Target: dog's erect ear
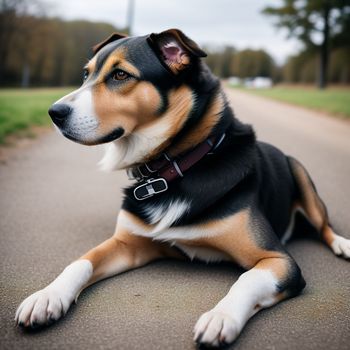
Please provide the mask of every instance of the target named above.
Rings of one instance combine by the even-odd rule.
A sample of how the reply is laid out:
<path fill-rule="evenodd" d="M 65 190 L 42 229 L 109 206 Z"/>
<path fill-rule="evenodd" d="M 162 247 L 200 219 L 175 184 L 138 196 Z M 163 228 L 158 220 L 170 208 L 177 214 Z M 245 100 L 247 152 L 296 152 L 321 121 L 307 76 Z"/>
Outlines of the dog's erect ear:
<path fill-rule="evenodd" d="M 170 68 L 173 73 L 177 74 L 187 68 L 191 63 L 194 58 L 203 57 L 207 56 L 205 52 L 192 40 L 179 30 L 177 29 L 170 29 L 157 34 L 151 34 L 149 38 L 152 45 L 158 52 L 165 64 Z"/>
<path fill-rule="evenodd" d="M 103 48 L 103 47 L 112 42 L 120 39 L 123 38 L 127 37 L 127 35 L 126 34 L 118 33 L 113 33 L 113 34 L 108 37 L 108 38 L 92 47 L 93 53 L 94 55 Z"/>

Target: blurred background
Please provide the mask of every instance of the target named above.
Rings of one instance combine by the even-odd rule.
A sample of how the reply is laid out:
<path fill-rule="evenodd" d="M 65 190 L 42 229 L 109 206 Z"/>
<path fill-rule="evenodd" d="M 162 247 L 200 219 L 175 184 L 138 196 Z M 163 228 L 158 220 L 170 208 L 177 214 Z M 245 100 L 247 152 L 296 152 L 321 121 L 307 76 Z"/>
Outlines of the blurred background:
<path fill-rule="evenodd" d="M 99 0 L 0 0 L 0 88 L 72 87 L 80 85 L 82 78 L 82 68 L 91 54 L 91 47 L 115 31 L 136 35 L 142 35 L 175 27 L 182 29 L 185 33 L 200 44 L 208 53 L 206 61 L 215 74 L 228 81 L 229 85 L 240 88 L 253 89 L 256 93 L 344 116 L 350 117 L 349 85 L 350 81 L 350 0 L 219 0 L 215 1 L 183 0 L 172 1 L 164 0 Z M 48 89 L 39 93 L 33 89 L 29 95 L 22 90 L 0 90 L 0 143 L 9 134 L 25 128 L 30 124 L 39 124 L 48 122 L 45 111 L 49 103 L 68 91 Z M 28 109 L 26 97 L 38 100 Z M 316 91 L 328 88 L 328 92 L 321 94 Z M 15 113 L 19 118 L 13 119 Z"/>
<path fill-rule="evenodd" d="M 13 320 L 16 308 L 25 297 L 52 281 L 65 266 L 92 247 L 110 237 L 122 199 L 120 189 L 129 183 L 124 171 L 107 174 L 96 171 L 95 165 L 103 154 L 100 147 L 83 147 L 54 132 L 47 110 L 54 101 L 73 90 L 82 83 L 83 67 L 92 54 L 91 47 L 117 31 L 139 36 L 176 27 L 181 29 L 208 52 L 207 63 L 222 80 L 227 98 L 239 119 L 253 125 L 259 139 L 273 144 L 301 161 L 309 171 L 323 200 L 327 205 L 332 224 L 338 233 L 350 239 L 349 207 L 350 203 L 350 0 L 0 0 L 0 256 L 0 350 L 95 349 L 146 350 L 150 349 L 193 350 L 192 328 L 200 314 L 212 308 L 223 296 L 242 271 L 233 266 L 163 261 L 100 283 L 83 292 L 64 320 L 43 331 L 23 332 L 14 327 Z M 304 238 L 288 245 L 288 250 L 299 264 L 307 281 L 307 287 L 302 296 L 282 303 L 255 316 L 231 349 L 288 350 L 350 350 L 350 275 L 349 262 L 334 257 L 321 242 L 308 239 L 310 230 L 299 226 L 298 230 Z"/>

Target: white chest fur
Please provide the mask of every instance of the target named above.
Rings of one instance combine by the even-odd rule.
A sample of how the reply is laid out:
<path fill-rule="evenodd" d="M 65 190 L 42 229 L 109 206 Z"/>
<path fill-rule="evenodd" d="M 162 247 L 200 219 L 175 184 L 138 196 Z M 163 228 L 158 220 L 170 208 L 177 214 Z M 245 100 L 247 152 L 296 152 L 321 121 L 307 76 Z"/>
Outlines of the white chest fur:
<path fill-rule="evenodd" d="M 218 234 L 215 230 L 206 228 L 205 226 L 197 225 L 171 227 L 171 225 L 184 215 L 190 208 L 190 203 L 177 200 L 168 204 L 164 204 L 154 207 L 146 205 L 144 210 L 150 221 L 150 225 L 146 225 L 137 221 L 132 215 L 122 210 L 119 215 L 117 225 L 126 229 L 133 234 L 151 238 L 157 240 L 168 242 L 173 246 L 175 245 L 192 259 L 197 258 L 208 262 L 213 261 L 229 260 L 226 255 L 216 250 L 202 247 L 194 247 L 184 244 L 184 241 L 189 240 L 189 241 Z M 181 239 L 181 244 L 177 242 Z"/>

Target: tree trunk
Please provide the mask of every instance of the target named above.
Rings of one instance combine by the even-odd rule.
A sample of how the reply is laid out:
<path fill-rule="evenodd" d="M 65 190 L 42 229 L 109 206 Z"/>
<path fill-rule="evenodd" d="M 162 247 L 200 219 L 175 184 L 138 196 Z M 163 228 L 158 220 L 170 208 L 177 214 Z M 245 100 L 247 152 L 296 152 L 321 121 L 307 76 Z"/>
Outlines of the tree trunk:
<path fill-rule="evenodd" d="M 129 0 L 128 4 L 127 17 L 127 31 L 129 36 L 132 36 L 133 34 L 133 22 L 134 18 L 135 4 L 134 0 Z"/>
<path fill-rule="evenodd" d="M 320 52 L 320 63 L 319 80 L 318 85 L 320 89 L 322 89 L 326 88 L 327 84 L 327 78 L 329 58 L 329 21 L 330 7 L 328 3 L 326 3 L 324 7 L 324 11 L 323 18 L 324 22 L 323 35 L 323 41 L 321 45 Z"/>
<path fill-rule="evenodd" d="M 28 88 L 30 83 L 30 68 L 28 64 L 26 63 L 25 62 L 22 68 L 22 74 L 21 87 L 24 88 Z"/>

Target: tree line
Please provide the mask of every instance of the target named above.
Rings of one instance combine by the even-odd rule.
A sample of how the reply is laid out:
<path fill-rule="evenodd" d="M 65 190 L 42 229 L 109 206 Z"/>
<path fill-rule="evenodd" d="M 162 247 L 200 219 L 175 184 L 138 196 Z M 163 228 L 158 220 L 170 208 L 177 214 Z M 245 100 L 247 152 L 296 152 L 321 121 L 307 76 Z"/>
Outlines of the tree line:
<path fill-rule="evenodd" d="M 227 78 L 233 76 L 243 79 L 258 76 L 269 77 L 275 80 L 278 80 L 278 68 L 271 56 L 265 50 L 251 50 L 253 49 L 237 50 L 231 46 L 226 46 L 226 47 L 213 51 L 207 48 L 208 57 L 206 58 L 206 62 L 214 73 L 215 74 L 223 78 Z"/>
<path fill-rule="evenodd" d="M 318 81 L 320 87 L 324 87 L 327 82 L 346 84 L 350 84 L 350 0 L 283 0 L 281 7 L 268 7 L 262 12 L 277 19 L 276 26 L 288 28 L 290 36 L 294 36 L 304 43 L 304 49 L 299 53 L 289 58 L 283 66 L 278 66 L 265 50 L 236 50 L 232 45 L 214 50 L 206 47 L 208 54 L 206 61 L 215 74 L 223 78 L 235 76 L 243 79 L 256 76 L 271 77 L 275 82 L 312 83 Z M 116 28 L 110 24 L 85 21 L 66 21 L 56 18 L 48 18 L 37 8 L 33 9 L 33 4 L 40 4 L 39 0 L 0 0 L 0 86 L 56 86 L 77 85 L 81 84 L 82 68 L 87 58 L 91 56 L 91 47 L 105 38 L 115 31 L 128 32 L 122 28 Z M 319 33 L 319 43 L 315 38 Z"/>
<path fill-rule="evenodd" d="M 245 50 L 238 52 L 231 47 L 227 47 L 209 55 L 208 62 L 211 68 L 219 75 L 223 77 L 236 76 L 242 78 L 257 76 L 271 77 L 275 82 L 304 83 L 317 83 L 320 88 L 325 88 L 328 83 L 350 84 L 350 0 L 282 0 L 279 5 L 267 7 L 261 12 L 265 15 L 274 18 L 276 28 L 286 28 L 289 35 L 287 39 L 293 37 L 298 39 L 303 45 L 303 49 L 300 53 L 288 58 L 286 63 L 282 66 L 276 65 L 268 53 L 262 50 Z"/>
<path fill-rule="evenodd" d="M 290 59 L 285 68 L 287 77 L 295 81 L 312 80 L 316 80 L 320 89 L 325 88 L 329 80 L 336 82 L 349 83 L 350 41 L 350 0 L 283 0 L 278 6 L 268 6 L 262 11 L 265 15 L 275 18 L 275 27 L 288 29 L 288 37 L 295 37 L 303 44 L 304 48 L 302 53 Z M 317 67 L 317 75 L 314 74 L 312 67 Z"/>
<path fill-rule="evenodd" d="M 312 84 L 318 81 L 319 75 L 319 55 L 315 52 L 306 50 L 299 53 L 288 58 L 286 62 L 282 65 L 276 64 L 272 57 L 264 50 L 256 50 L 248 49 L 239 51 L 229 46 L 215 51 L 207 50 L 209 53 L 206 61 L 215 74 L 223 78 L 227 78 L 233 76 L 243 79 L 258 76 L 269 77 L 276 83 L 282 82 L 291 83 Z M 339 47 L 330 51 L 328 68 L 327 69 L 327 82 L 334 84 L 350 84 L 350 47 Z"/>
<path fill-rule="evenodd" d="M 108 23 L 95 23 L 87 21 L 66 21 L 56 18 L 40 17 L 26 13 L 20 13 L 18 7 L 12 7 L 0 11 L 0 86 L 56 86 L 79 85 L 82 79 L 82 68 L 86 61 L 87 57 L 91 56 L 91 48 L 97 43 L 101 41 L 118 29 Z M 6 0 L 1 0 L 3 5 Z"/>

